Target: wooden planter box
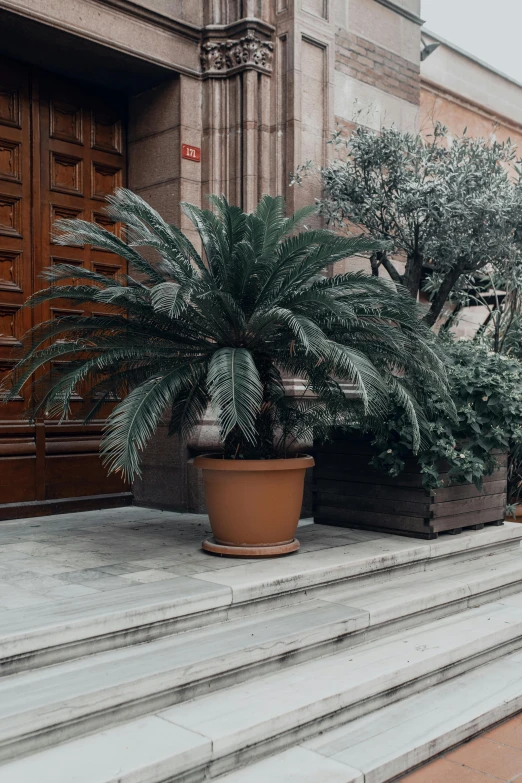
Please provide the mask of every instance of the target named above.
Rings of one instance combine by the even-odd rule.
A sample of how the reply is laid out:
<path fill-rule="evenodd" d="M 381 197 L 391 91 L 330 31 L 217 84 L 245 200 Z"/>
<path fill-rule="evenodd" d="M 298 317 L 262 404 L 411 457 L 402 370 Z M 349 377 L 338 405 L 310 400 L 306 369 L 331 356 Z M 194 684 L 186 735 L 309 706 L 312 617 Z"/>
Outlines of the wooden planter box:
<path fill-rule="evenodd" d="M 372 530 L 434 540 L 440 532 L 460 533 L 463 528 L 480 529 L 486 524 L 502 524 L 505 517 L 507 478 L 507 455 L 500 452 L 495 455 L 501 466 L 490 476 L 485 477 L 482 493 L 472 484 L 454 485 L 435 490 L 424 489 L 418 462 L 414 459 L 408 462 L 403 473 L 395 478 L 368 465 L 373 454 L 369 441 L 357 440 L 350 436 L 338 435 L 332 442 L 314 448 L 315 463 L 313 488 L 314 498 L 314 518 L 316 523 Z M 449 483 L 448 474 L 441 472 L 441 479 Z"/>

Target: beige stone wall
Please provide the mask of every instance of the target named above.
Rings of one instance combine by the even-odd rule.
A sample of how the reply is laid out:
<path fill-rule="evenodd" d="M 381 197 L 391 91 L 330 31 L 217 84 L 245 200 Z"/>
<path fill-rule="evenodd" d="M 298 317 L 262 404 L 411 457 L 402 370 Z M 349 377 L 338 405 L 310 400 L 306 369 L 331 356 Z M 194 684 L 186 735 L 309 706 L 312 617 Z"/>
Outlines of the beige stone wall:
<path fill-rule="evenodd" d="M 200 27 L 204 22 L 204 4 L 199 0 L 134 0 L 135 4 L 144 8 L 163 15 L 166 17 L 179 20 Z"/>
<path fill-rule="evenodd" d="M 417 13 L 413 13 L 413 19 L 399 13 L 401 8 L 398 3 L 392 3 L 388 6 L 374 0 L 335 0 L 336 22 L 338 26 L 375 44 L 379 47 L 399 56 L 418 66 L 419 61 L 420 21 Z M 420 2 L 413 2 L 409 4 L 418 12 Z"/>
<path fill-rule="evenodd" d="M 471 104 L 460 96 L 449 94 L 431 84 L 422 83 L 421 90 L 420 117 L 420 129 L 425 136 L 431 133 L 437 120 L 447 127 L 450 136 L 457 136 L 462 134 L 465 129 L 470 137 L 494 138 L 499 141 L 505 141 L 509 139 L 518 147 L 518 154 L 522 156 L 522 125 L 516 124 L 481 107 Z"/>
<path fill-rule="evenodd" d="M 367 39 L 341 29 L 336 37 L 336 66 L 337 70 L 362 82 L 373 86 L 412 104 L 418 105 L 420 88 L 420 69 L 418 64 L 411 62 L 405 58 L 373 43 Z"/>
<path fill-rule="evenodd" d="M 199 74 L 200 66 L 197 30 L 173 22 L 169 24 L 167 18 L 144 15 L 139 7 L 132 3 L 115 3 L 96 0 L 0 0 L 0 9 L 18 13 L 29 20 L 39 22 L 137 58 L 179 72 Z"/>
<path fill-rule="evenodd" d="M 128 153 L 129 158 L 128 179 L 129 187 L 138 193 L 162 213 L 167 221 L 178 222 L 180 217 L 178 207 L 180 192 L 179 184 L 181 163 L 180 152 L 180 78 L 176 77 L 166 83 L 130 98 L 129 114 Z"/>
<path fill-rule="evenodd" d="M 420 123 L 421 131 L 426 135 L 432 132 L 435 123 L 439 121 L 448 128 L 450 136 L 461 135 L 466 128 L 467 134 L 473 137 L 494 138 L 501 142 L 509 138 L 519 149 L 522 157 L 522 85 L 498 72 L 476 59 L 462 52 L 446 42 L 440 42 L 439 46 L 421 65 L 421 102 Z M 435 36 L 426 33 L 425 40 L 429 43 L 439 41 Z"/>
<path fill-rule="evenodd" d="M 463 52 L 456 47 L 427 32 L 424 36 L 427 43 L 442 41 L 439 47 L 421 64 L 421 73 L 424 84 L 432 86 L 453 96 L 457 96 L 471 106 L 514 124 L 522 125 L 522 85 L 473 57 Z"/>
<path fill-rule="evenodd" d="M 334 7 L 335 15 L 336 35 L 335 112 L 337 124 L 348 131 L 358 123 L 377 130 L 384 126 L 394 125 L 402 129 L 416 131 L 419 124 L 419 61 L 420 37 L 419 2 L 412 0 L 401 3 L 372 0 L 336 0 Z"/>
<path fill-rule="evenodd" d="M 179 75 L 156 87 L 131 97 L 129 104 L 129 135 L 128 150 L 129 170 L 128 175 L 129 186 L 147 200 L 169 221 L 182 226 L 191 239 L 195 238 L 193 228 L 181 211 L 179 202 L 184 201 L 201 204 L 202 164 L 181 157 L 181 144 L 185 143 L 200 147 L 202 142 L 202 123 L 201 119 L 202 85 L 200 81 L 184 75 Z"/>
<path fill-rule="evenodd" d="M 273 104 L 275 134 L 272 141 L 277 174 L 273 180 L 272 191 L 285 195 L 290 211 L 310 202 L 321 192 L 318 177 L 307 180 L 301 188 L 290 188 L 288 184 L 291 175 L 299 165 L 310 159 L 317 165 L 325 164 L 328 152 L 327 141 L 334 129 L 333 91 L 335 58 L 335 36 L 331 2 L 311 0 L 277 0 L 276 27 L 275 37 L 276 41 L 274 69 Z"/>

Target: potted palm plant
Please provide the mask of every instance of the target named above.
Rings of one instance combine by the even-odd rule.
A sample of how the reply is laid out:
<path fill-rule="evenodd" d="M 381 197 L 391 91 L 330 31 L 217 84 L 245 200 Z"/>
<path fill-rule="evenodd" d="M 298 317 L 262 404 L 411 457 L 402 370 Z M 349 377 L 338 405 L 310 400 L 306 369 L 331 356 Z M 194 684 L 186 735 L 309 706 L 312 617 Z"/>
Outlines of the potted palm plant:
<path fill-rule="evenodd" d="M 308 207 L 287 218 L 283 199 L 264 196 L 254 212 L 248 215 L 222 198 L 212 197 L 213 212 L 186 203 L 182 207 L 197 229 L 203 250 L 202 255 L 177 227 L 168 224 L 140 196 L 122 188 L 108 199 L 107 214 L 125 226 L 126 242 L 98 224 L 77 220 L 58 220 L 56 241 L 67 246 L 89 244 L 120 255 L 128 263 L 128 273 L 116 279 L 76 266 L 58 264 L 43 273 L 51 286 L 33 295 L 30 305 L 56 299 L 106 305 L 105 316 L 70 315 L 40 324 L 26 338 L 22 356 L 11 376 L 7 397 L 15 396 L 36 370 L 57 361 L 75 362 L 59 379 L 53 373 L 36 407 L 47 415 L 67 416 L 74 391 L 81 383 L 83 398 L 92 400 L 88 418 L 108 400 L 119 399 L 108 419 L 101 449 L 107 470 L 120 472 L 129 481 L 140 472 L 140 454 L 168 410 L 171 432 L 187 437 L 211 404 L 219 423 L 223 449 L 221 454 L 196 458 L 204 473 L 206 498 L 214 539 L 204 543 L 206 549 L 224 554 L 255 555 L 282 554 L 298 549 L 295 533 L 301 507 L 304 475 L 313 458 L 296 453 L 296 444 L 344 420 L 362 415 L 384 416 L 391 401 L 400 401 L 418 430 L 417 405 L 411 379 L 421 378 L 443 389 L 445 374 L 434 336 L 421 324 L 416 303 L 390 282 L 356 273 L 322 276 L 328 266 L 353 254 L 383 246 L 364 237 L 346 238 L 325 230 L 296 230 L 314 210 Z M 299 398 L 285 394 L 284 376 L 302 378 L 305 391 Z"/>

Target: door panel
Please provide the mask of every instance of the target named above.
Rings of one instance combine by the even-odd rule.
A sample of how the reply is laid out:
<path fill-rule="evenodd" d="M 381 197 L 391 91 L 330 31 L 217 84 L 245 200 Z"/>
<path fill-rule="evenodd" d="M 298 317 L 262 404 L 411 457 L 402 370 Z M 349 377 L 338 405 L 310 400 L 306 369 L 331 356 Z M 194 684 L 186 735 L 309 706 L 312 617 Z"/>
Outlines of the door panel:
<path fill-rule="evenodd" d="M 125 143 L 125 105 L 121 95 L 74 82 L 9 61 L 0 61 L 0 373 L 11 368 L 20 336 L 33 324 L 69 313 L 103 314 L 104 308 L 76 307 L 69 302 L 57 300 L 32 310 L 19 308 L 30 294 L 47 284 L 38 277 L 46 266 L 63 262 L 112 275 L 126 269 L 119 258 L 90 246 L 77 248 L 58 245 L 53 240 L 53 224 L 56 219 L 76 217 L 96 221 L 118 234 L 121 229 L 103 213 L 105 196 L 126 182 Z M 99 459 L 98 448 L 109 406 L 100 412 L 100 418 L 86 427 L 79 418 L 86 402 L 84 389 L 79 388 L 72 406 L 72 420 L 64 425 L 40 417 L 35 426 L 22 418 L 28 403 L 27 394 L 0 409 L 0 519 L 23 515 L 4 505 L 32 502 L 45 514 L 46 502 L 126 492 L 127 487 L 118 477 L 107 477 Z M 67 362 L 60 362 L 53 367 L 53 373 L 67 371 Z"/>
<path fill-rule="evenodd" d="M 29 74 L 24 66 L 12 67 L 0 59 L 0 372 L 5 373 L 13 364 L 13 349 L 20 345 L 19 339 L 31 325 L 31 313 L 27 310 L 21 310 L 21 306 L 31 291 L 32 234 L 31 229 L 31 167 L 29 93 Z M 0 408 L 0 421 L 20 422 L 24 408 L 24 400 L 20 398 Z"/>
<path fill-rule="evenodd" d="M 32 201 L 31 156 L 30 75 L 25 66 L 0 59 L 0 376 L 5 375 L 14 365 L 14 350 L 20 346 L 19 340 L 32 324 L 31 310 L 20 308 L 32 290 L 32 240 L 31 211 Z M 36 500 L 36 450 L 35 427 L 28 422 L 25 411 L 30 402 L 30 390 L 25 388 L 21 396 L 6 404 L 0 403 L 0 503 L 30 502 Z"/>

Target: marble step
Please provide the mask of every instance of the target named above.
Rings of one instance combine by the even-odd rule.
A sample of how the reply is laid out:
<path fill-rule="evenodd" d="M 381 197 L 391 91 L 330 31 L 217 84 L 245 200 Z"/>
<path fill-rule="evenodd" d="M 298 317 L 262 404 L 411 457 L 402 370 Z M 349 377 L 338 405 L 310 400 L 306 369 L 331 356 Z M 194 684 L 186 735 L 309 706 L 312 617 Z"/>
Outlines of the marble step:
<path fill-rule="evenodd" d="M 299 664 L 168 708 L 138 719 L 6 763 L 0 769 L 1 783 L 24 783 L 30 779 L 42 783 L 170 783 L 174 781 L 202 781 L 206 775 L 214 777 L 295 745 L 434 686 L 514 651 L 522 645 L 522 594 L 515 594 L 500 600 L 384 637 L 342 652 Z"/>
<path fill-rule="evenodd" d="M 4 678 L 0 682 L 0 760 L 31 752 L 53 741 L 60 741 L 199 696 L 263 674 L 363 643 L 405 626 L 411 627 L 441 616 L 462 611 L 522 589 L 522 551 L 518 550 L 442 566 L 432 565 L 431 569 L 413 574 L 392 573 L 389 579 L 325 590 L 320 599 L 311 599 L 292 606 L 134 646 L 98 654 L 41 669 Z"/>
<path fill-rule="evenodd" d="M 142 584 L 99 595 L 57 601 L 52 605 L 27 608 L 22 614 L 14 610 L 3 612 L 0 630 L 0 676 L 60 662 L 96 652 L 148 641 L 171 634 L 300 602 L 333 586 L 351 585 L 380 575 L 385 578 L 397 569 L 404 573 L 421 571 L 435 563 L 453 562 L 518 548 L 522 539 L 522 525 L 507 523 L 501 527 L 493 527 L 440 538 L 430 542 L 359 531 L 347 531 L 347 544 L 285 558 L 254 562 L 213 571 L 205 571 L 190 577 L 177 577 L 146 585 Z"/>
<path fill-rule="evenodd" d="M 450 680 L 364 716 L 338 728 L 321 734 L 313 739 L 251 765 L 219 777 L 215 783 L 291 783 L 298 780 L 307 783 L 387 783 L 518 712 L 522 709 L 522 650 L 497 659 Z"/>

